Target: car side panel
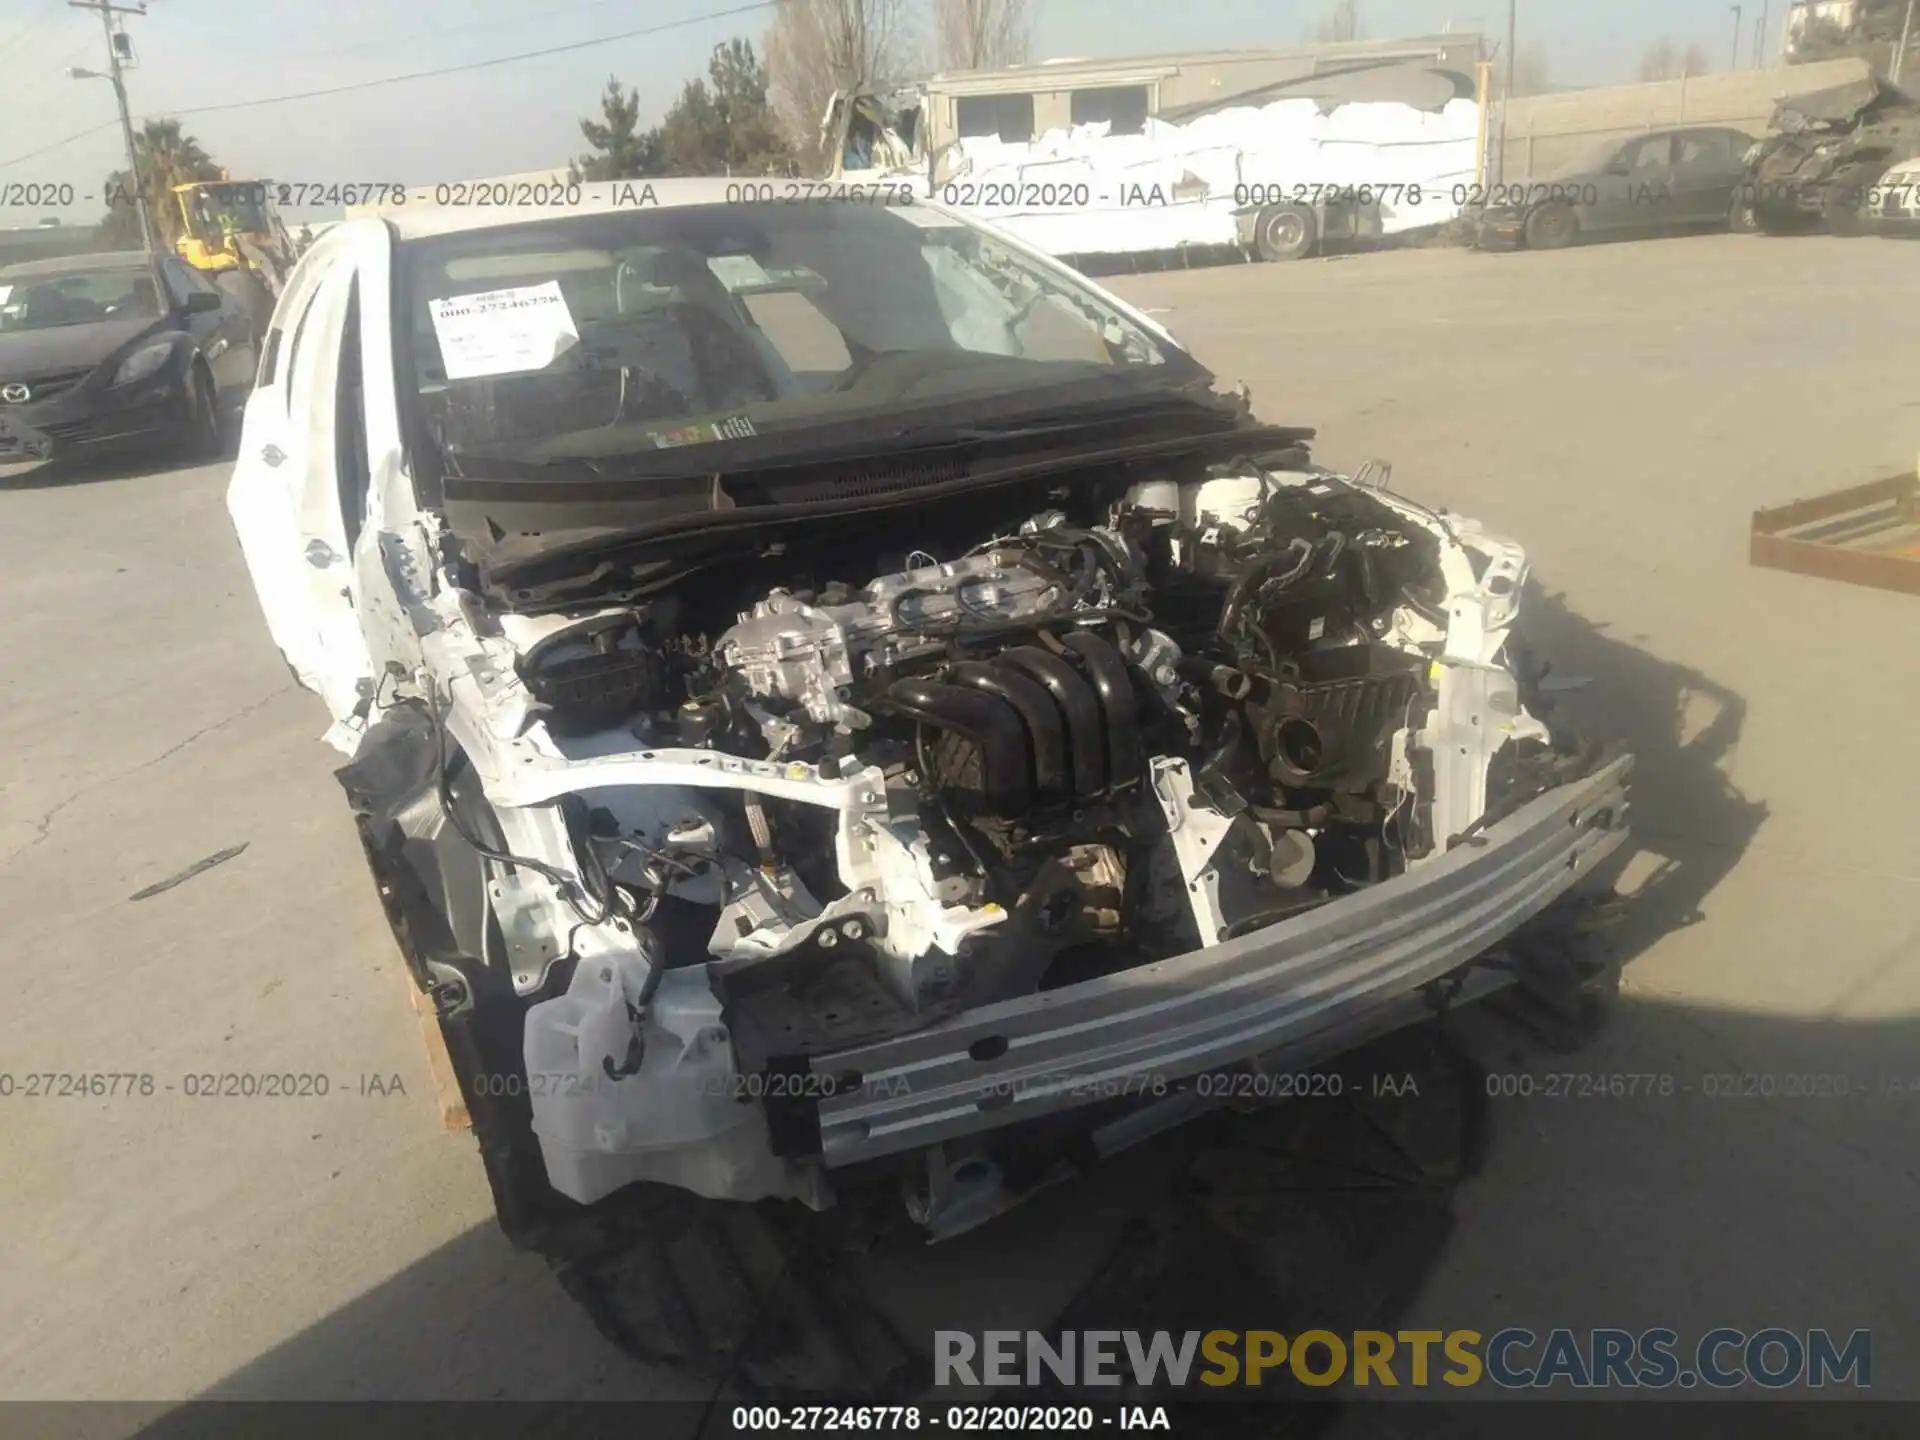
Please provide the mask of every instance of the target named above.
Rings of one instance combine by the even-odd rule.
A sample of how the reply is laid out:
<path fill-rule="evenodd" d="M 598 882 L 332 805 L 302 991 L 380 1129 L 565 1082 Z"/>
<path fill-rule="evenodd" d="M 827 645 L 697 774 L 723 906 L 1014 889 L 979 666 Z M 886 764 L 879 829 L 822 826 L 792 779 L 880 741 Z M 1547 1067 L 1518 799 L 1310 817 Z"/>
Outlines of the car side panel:
<path fill-rule="evenodd" d="M 328 237 L 302 260 L 275 311 L 267 344 L 275 359 L 271 375 L 263 375 L 246 407 L 240 452 L 228 493 L 228 507 L 270 631 L 302 685 L 321 695 L 337 722 L 351 715 L 360 702 L 370 667 L 353 597 L 351 551 L 340 511 L 334 437 L 341 340 L 355 275 L 351 237 Z"/>
<path fill-rule="evenodd" d="M 1724 220 L 1731 210 L 1734 191 L 1743 172 L 1739 160 L 1746 147 L 1727 131 L 1711 130 L 1680 138 L 1673 180 L 1677 221 L 1690 225 L 1704 225 Z"/>
<path fill-rule="evenodd" d="M 222 310 L 184 314 L 184 323 L 200 355 L 205 359 L 218 391 L 230 392 L 244 386 L 256 363 L 253 349 L 244 329 L 236 325 L 233 311 L 222 295 Z M 183 313 L 187 299 L 195 293 L 221 294 L 184 263 L 172 257 L 162 257 L 159 262 L 168 296 Z"/>

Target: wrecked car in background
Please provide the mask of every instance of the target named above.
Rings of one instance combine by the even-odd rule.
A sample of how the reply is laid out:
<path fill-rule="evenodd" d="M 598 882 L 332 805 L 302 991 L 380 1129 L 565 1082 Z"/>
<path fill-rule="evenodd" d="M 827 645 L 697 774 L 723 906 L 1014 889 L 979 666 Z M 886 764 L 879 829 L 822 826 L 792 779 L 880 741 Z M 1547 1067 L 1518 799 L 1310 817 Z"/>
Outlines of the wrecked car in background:
<path fill-rule="evenodd" d="M 1770 134 L 1747 151 L 1743 192 L 1750 202 L 1756 227 L 1767 234 L 1795 234 L 1823 226 L 1837 235 L 1857 235 L 1865 228 L 1868 203 L 1887 169 L 1920 152 L 1920 100 L 1871 75 L 1859 81 L 1781 100 L 1776 107 Z"/>
<path fill-rule="evenodd" d="M 1508 943 L 1624 843 L 1629 758 L 1605 758 L 1545 724 L 1538 677 L 1515 636 L 1529 566 L 1523 550 L 1472 522 L 1393 494 L 1384 467 L 1346 478 L 1311 459 L 1308 430 L 1259 423 L 1155 322 L 1028 247 L 935 204 L 729 204 L 732 182 L 667 181 L 638 209 L 594 186 L 578 212 L 407 208 L 338 226 L 302 260 L 276 314 L 228 503 L 271 632 L 300 680 L 324 699 L 369 865 L 408 965 L 436 1005 L 508 1233 L 553 1253 L 555 1229 L 641 1188 L 820 1206 L 866 1180 L 905 1182 L 913 1215 L 938 1236 L 985 1218 L 1033 1182 L 1032 1155 L 1085 1162 L 1220 1103 L 1196 1075 L 1312 1065 L 1380 1033 L 1526 978 Z"/>
<path fill-rule="evenodd" d="M 1476 247 L 1483 250 L 1560 249 L 1587 237 L 1728 228 L 1741 232 L 1752 228 L 1749 208 L 1739 193 L 1743 172 L 1742 158 L 1753 142 L 1750 135 L 1723 127 L 1682 127 L 1600 144 L 1588 158 L 1541 180 L 1520 179 L 1475 187 L 1467 219 Z"/>

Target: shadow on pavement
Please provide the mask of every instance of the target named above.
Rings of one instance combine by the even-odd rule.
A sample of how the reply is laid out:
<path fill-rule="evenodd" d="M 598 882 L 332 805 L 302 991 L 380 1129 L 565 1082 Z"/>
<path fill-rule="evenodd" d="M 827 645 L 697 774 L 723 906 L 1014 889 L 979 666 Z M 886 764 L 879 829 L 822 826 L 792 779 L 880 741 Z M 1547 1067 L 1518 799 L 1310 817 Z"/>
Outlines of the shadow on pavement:
<path fill-rule="evenodd" d="M 146 450 L 110 451 L 99 455 L 57 456 L 52 460 L 37 462 L 0 462 L 0 492 L 72 487 L 154 476 L 231 462 L 237 454 L 244 398 L 224 403 L 221 422 L 224 442 L 219 458 L 209 459 L 191 456 L 171 447 Z"/>
<path fill-rule="evenodd" d="M 819 1220 L 813 1248 L 827 1286 L 851 1284 L 913 1355 L 896 1393 L 926 1393 L 934 1329 L 1390 1329 L 1449 1242 L 1454 1187 L 1471 1174 L 1479 1152 L 1486 1085 L 1446 1032 L 1452 1020 L 1396 1035 L 1334 1067 L 1356 1075 L 1384 1069 L 1434 1077 L 1432 1087 L 1404 1100 L 1348 1091 L 1346 1100 L 1212 1115 L 1045 1192 L 991 1225 L 932 1248 L 904 1235 L 898 1200 L 849 1204 Z M 225 1378 L 202 1399 L 723 1399 L 699 1425 L 753 1394 L 737 1372 L 714 1381 L 632 1362 L 602 1338 L 535 1257 L 515 1253 L 491 1226 L 465 1235 Z M 1764 807 L 1742 798 L 1722 769 L 1740 739 L 1743 700 L 1692 669 L 1664 662 L 1577 616 L 1556 597 L 1536 594 L 1522 613 L 1528 641 L 1556 677 L 1591 677 L 1555 702 L 1563 717 L 1597 738 L 1625 737 L 1636 754 L 1633 828 L 1659 859 L 1628 859 L 1638 898 L 1610 936 L 1618 958 L 1630 962 L 1666 933 L 1699 921 L 1703 900 L 1734 866 L 1766 817 Z M 1696 1068 L 1788 1073 L 1852 1071 L 1858 1083 L 1920 1065 L 1916 1028 L 1714 1014 L 1715 1054 Z M 1685 1054 L 1690 1028 L 1672 1029 L 1674 1007 L 1623 998 L 1613 1009 L 1609 1035 L 1668 1032 Z M 1781 1159 L 1766 1112 L 1751 1109 L 1742 1163 L 1762 1186 Z M 1562 1324 L 1611 1325 L 1610 1292 L 1561 1295 Z M 1817 1246 L 1768 1260 L 1831 1295 L 1844 1277 L 1823 1274 Z M 1307 1434 L 1336 1412 L 1316 1405 L 1300 1420 L 1261 1422 L 1265 1434 Z M 1725 1275 L 1709 1249 L 1686 1282 L 1709 1296 Z M 1489 1294 L 1459 1323 L 1498 1328 L 1500 1297 Z M 193 1433 L 188 1411 L 143 1430 L 153 1440 Z M 1642 1123 L 1686 1125 L 1684 1111 L 1647 1109 Z M 1365 1413 L 1353 1413 L 1341 1435 L 1371 1433 Z M 1509 1113 L 1497 1107 L 1484 1116 L 1494 1135 Z M 1658 1262 L 1684 1272 L 1683 1246 Z M 1672 1198 L 1661 1190 L 1643 1198 L 1657 1212 Z M 785 1336 L 803 1354 L 808 1334 Z M 1677 1183 L 1649 1171 L 1650 1186 Z"/>
<path fill-rule="evenodd" d="M 1566 722 L 1579 733 L 1604 741 L 1622 740 L 1635 757 L 1631 799 L 1633 843 L 1614 861 L 1608 878 L 1622 881 L 1635 900 L 1610 938 L 1615 955 L 1627 964 L 1665 934 L 1700 921 L 1702 902 L 1737 863 L 1766 820 L 1766 805 L 1746 799 L 1727 776 L 1747 716 L 1745 699 L 1693 669 L 1661 660 L 1569 610 L 1563 596 L 1533 587 L 1522 606 L 1520 627 L 1536 657 L 1551 664 L 1546 686 L 1579 681 L 1578 688 L 1554 691 L 1549 723 Z"/>

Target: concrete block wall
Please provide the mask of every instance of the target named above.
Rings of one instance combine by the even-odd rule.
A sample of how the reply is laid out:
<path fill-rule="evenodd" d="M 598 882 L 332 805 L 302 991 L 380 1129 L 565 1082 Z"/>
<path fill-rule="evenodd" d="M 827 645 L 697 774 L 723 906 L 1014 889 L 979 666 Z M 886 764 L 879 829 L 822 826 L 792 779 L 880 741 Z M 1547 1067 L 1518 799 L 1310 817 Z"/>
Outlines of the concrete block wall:
<path fill-rule="evenodd" d="M 1865 60 L 1843 59 L 1804 65 L 1701 76 L 1685 80 L 1587 90 L 1515 99 L 1507 120 L 1505 178 L 1546 175 L 1577 163 L 1607 142 L 1627 139 L 1651 129 L 1690 124 L 1728 126 L 1763 136 L 1777 99 L 1855 81 L 1871 73 Z M 1497 105 L 1491 110 L 1489 152 L 1498 152 L 1501 113 Z"/>

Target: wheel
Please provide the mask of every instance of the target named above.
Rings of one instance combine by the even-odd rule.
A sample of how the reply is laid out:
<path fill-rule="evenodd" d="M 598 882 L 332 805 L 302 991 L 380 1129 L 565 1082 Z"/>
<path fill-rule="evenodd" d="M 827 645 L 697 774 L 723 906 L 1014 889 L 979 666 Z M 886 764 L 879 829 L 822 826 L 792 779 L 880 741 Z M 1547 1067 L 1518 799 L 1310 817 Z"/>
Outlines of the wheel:
<path fill-rule="evenodd" d="M 1838 236 L 1855 237 L 1864 233 L 1865 223 L 1863 208 L 1866 195 L 1884 171 L 1884 167 L 1869 163 L 1841 167 L 1830 179 L 1821 195 L 1821 216 L 1831 233 Z"/>
<path fill-rule="evenodd" d="M 1529 214 L 1525 223 L 1524 232 L 1527 248 L 1535 250 L 1554 250 L 1572 246 L 1578 234 L 1578 221 L 1570 206 L 1555 203 L 1539 207 Z"/>
<path fill-rule="evenodd" d="M 1760 231 L 1760 222 L 1751 199 L 1737 191 L 1730 204 L 1728 215 L 1728 230 L 1735 234 L 1754 234 Z"/>
<path fill-rule="evenodd" d="M 1314 253 L 1318 236 L 1318 224 L 1312 211 L 1303 207 L 1284 205 L 1271 207 L 1261 212 L 1256 223 L 1254 237 L 1255 248 L 1263 260 L 1277 262 L 1308 258 Z"/>
<path fill-rule="evenodd" d="M 215 387 L 210 374 L 203 363 L 195 362 L 188 371 L 185 401 L 185 451 L 194 459 L 211 460 L 221 458 L 225 448 L 220 421 Z"/>

